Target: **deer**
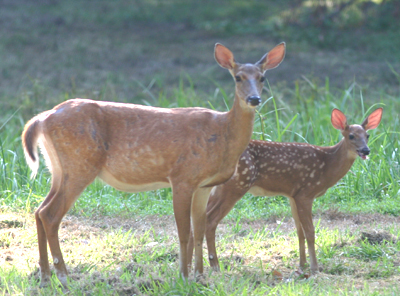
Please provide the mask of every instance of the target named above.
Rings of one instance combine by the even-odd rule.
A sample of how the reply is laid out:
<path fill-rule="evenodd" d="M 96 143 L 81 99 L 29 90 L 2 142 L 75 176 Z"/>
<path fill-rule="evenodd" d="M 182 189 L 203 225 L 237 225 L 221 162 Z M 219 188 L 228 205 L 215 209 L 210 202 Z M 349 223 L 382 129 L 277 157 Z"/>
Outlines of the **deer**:
<path fill-rule="evenodd" d="M 202 247 L 205 228 L 206 208 L 211 188 L 228 180 L 233 175 L 240 156 L 247 147 L 252 135 L 256 107 L 261 104 L 261 95 L 266 71 L 277 67 L 284 60 L 286 46 L 284 42 L 277 45 L 254 64 L 248 63 L 242 64 L 236 62 L 233 53 L 226 47 L 218 43 L 214 46 L 214 58 L 222 68 L 228 69 L 235 81 L 235 94 L 232 108 L 226 113 L 198 107 L 188 108 L 162 108 L 125 103 L 97 101 L 85 99 L 71 99 L 37 115 L 27 122 L 22 133 L 22 143 L 26 160 L 32 171 L 32 176 L 37 175 L 39 164 L 38 145 L 43 155 L 46 165 L 51 173 L 51 187 L 49 193 L 35 212 L 38 242 L 41 286 L 47 285 L 51 275 L 47 250 L 48 243 L 52 258 L 56 275 L 63 286 L 67 285 L 68 273 L 62 254 L 58 235 L 59 227 L 62 219 L 85 188 L 97 178 L 121 191 L 136 192 L 155 190 L 163 188 L 172 188 L 174 214 L 179 240 L 179 271 L 184 280 L 188 279 L 187 250 L 190 233 L 190 225 L 193 223 L 195 251 L 195 277 L 203 273 Z"/>
<path fill-rule="evenodd" d="M 216 228 L 220 222 L 246 193 L 250 193 L 256 196 L 274 196 L 279 195 L 288 197 L 298 236 L 300 261 L 300 270 L 304 269 L 306 264 L 305 239 L 307 242 L 311 273 L 316 275 L 319 271 L 315 250 L 315 232 L 312 219 L 312 205 L 315 198 L 321 196 L 347 174 L 358 156 L 365 161 L 371 150 L 367 145 L 369 136 L 366 131 L 377 128 L 381 120 L 383 109 L 379 107 L 367 117 L 361 125 L 348 125 L 346 117 L 339 109 L 333 109 L 331 116 L 331 122 L 334 128 L 339 130 L 344 138 L 334 146 L 323 147 L 302 143 L 287 143 L 251 140 L 247 148 L 241 156 L 238 163 L 236 172 L 229 181 L 213 188 L 211 192 L 207 207 L 206 238 L 210 265 L 214 270 L 219 271 L 220 267 L 215 245 Z M 190 260 L 192 256 L 193 243 L 191 236 L 188 254 Z"/>

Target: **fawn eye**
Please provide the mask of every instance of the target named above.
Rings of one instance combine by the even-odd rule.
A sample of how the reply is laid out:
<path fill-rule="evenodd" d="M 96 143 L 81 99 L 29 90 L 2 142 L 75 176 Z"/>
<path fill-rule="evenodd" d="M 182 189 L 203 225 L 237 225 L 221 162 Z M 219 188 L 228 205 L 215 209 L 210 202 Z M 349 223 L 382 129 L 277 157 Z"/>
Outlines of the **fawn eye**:
<path fill-rule="evenodd" d="M 367 135 L 367 139 L 369 139 L 370 135 L 368 133 Z"/>
<path fill-rule="evenodd" d="M 260 78 L 260 82 L 263 83 L 265 81 L 265 77 L 263 76 Z"/>
<path fill-rule="evenodd" d="M 237 82 L 243 81 L 242 80 L 240 76 L 239 76 L 235 76 L 236 83 Z"/>
<path fill-rule="evenodd" d="M 356 137 L 352 134 L 350 134 L 349 137 L 350 140 L 352 140 Z"/>

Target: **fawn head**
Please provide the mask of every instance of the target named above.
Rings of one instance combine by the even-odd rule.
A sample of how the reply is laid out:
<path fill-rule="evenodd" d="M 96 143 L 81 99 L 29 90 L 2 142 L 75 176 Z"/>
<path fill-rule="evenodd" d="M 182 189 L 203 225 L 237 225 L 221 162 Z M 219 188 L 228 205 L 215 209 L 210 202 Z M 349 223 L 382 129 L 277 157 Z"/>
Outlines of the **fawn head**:
<path fill-rule="evenodd" d="M 364 160 L 367 159 L 367 155 L 371 152 L 367 145 L 369 136 L 367 133 L 368 130 L 375 129 L 379 124 L 381 120 L 382 116 L 383 108 L 378 108 L 369 115 L 364 121 L 361 125 L 348 125 L 346 117 L 340 110 L 336 109 L 332 111 L 331 121 L 333 126 L 337 129 L 340 130 L 345 140 L 349 145 L 355 154 L 359 156 Z"/>
<path fill-rule="evenodd" d="M 275 68 L 281 63 L 285 55 L 285 43 L 279 44 L 261 58 L 261 60 L 254 64 L 240 64 L 235 61 L 233 53 L 229 49 L 222 45 L 217 43 L 215 46 L 215 58 L 220 66 L 229 70 L 235 81 L 236 85 L 236 96 L 248 106 L 254 108 L 261 104 L 261 94 L 265 78 L 264 75 L 267 70 Z"/>

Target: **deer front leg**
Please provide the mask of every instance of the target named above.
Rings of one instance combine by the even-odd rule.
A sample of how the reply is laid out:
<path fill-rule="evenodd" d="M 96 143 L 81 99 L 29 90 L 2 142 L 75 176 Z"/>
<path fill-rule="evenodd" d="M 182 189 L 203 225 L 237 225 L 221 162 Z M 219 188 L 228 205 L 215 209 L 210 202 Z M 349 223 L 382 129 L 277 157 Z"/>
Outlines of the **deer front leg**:
<path fill-rule="evenodd" d="M 210 192 L 212 187 L 206 188 L 198 188 L 195 193 L 193 197 L 191 212 L 192 213 L 193 235 L 193 240 L 195 251 L 195 269 L 194 267 L 195 277 L 203 273 L 203 242 L 206 225 L 206 208 L 209 197 Z"/>
<path fill-rule="evenodd" d="M 289 198 L 290 202 L 292 215 L 294 219 L 298 237 L 299 247 L 299 251 L 300 261 L 299 265 L 302 270 L 305 266 L 306 262 L 305 243 L 305 240 L 304 231 L 299 218 L 298 213 L 297 207 L 294 199 L 293 198 Z"/>
<path fill-rule="evenodd" d="M 188 278 L 188 244 L 190 233 L 190 215 L 193 192 L 192 187 L 187 185 L 181 184 L 176 185 L 172 184 L 173 197 L 173 201 L 174 215 L 177 227 L 179 239 L 180 249 L 179 263 L 180 265 L 180 273 L 183 278 L 186 279 Z"/>
<path fill-rule="evenodd" d="M 208 252 L 210 265 L 214 270 L 219 271 L 220 269 L 215 243 L 216 237 L 216 231 L 217 227 L 223 218 L 231 211 L 234 206 L 245 194 L 250 186 L 247 188 L 238 185 L 241 179 L 233 178 L 226 183 L 214 188 L 209 200 L 207 207 L 207 212 L 206 235 Z"/>
<path fill-rule="evenodd" d="M 318 271 L 318 265 L 316 257 L 315 248 L 315 230 L 313 225 L 312 216 L 312 208 L 313 198 L 306 197 L 302 196 L 295 197 L 295 201 L 297 208 L 298 216 L 302 226 L 307 241 L 308 251 L 310 259 L 310 265 L 311 273 L 316 274 Z"/>
<path fill-rule="evenodd" d="M 194 245 L 193 231 L 191 227 L 190 233 L 188 245 L 187 254 L 187 262 L 189 271 L 190 271 L 192 263 L 192 261 Z"/>

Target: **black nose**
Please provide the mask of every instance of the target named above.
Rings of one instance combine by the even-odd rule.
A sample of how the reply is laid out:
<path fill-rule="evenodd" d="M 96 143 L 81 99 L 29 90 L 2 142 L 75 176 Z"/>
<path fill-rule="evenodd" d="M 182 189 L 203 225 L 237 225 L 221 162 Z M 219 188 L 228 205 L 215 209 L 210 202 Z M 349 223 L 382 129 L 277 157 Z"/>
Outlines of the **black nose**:
<path fill-rule="evenodd" d="M 246 101 L 248 101 L 246 102 L 252 106 L 257 106 L 261 104 L 261 98 L 257 96 L 250 96 L 252 97 L 248 97 Z"/>
<path fill-rule="evenodd" d="M 365 155 L 369 155 L 370 151 L 371 150 L 367 147 L 366 147 L 362 149 L 361 148 L 361 152 Z"/>

